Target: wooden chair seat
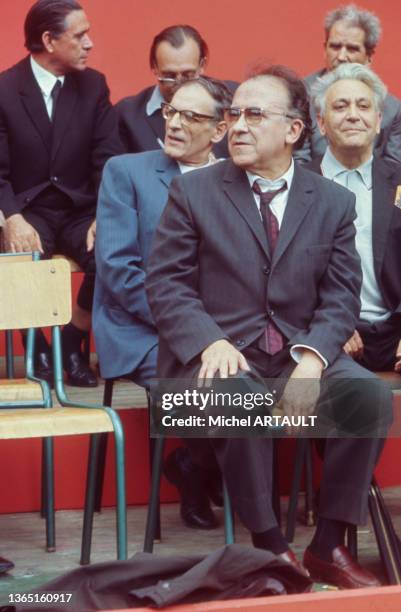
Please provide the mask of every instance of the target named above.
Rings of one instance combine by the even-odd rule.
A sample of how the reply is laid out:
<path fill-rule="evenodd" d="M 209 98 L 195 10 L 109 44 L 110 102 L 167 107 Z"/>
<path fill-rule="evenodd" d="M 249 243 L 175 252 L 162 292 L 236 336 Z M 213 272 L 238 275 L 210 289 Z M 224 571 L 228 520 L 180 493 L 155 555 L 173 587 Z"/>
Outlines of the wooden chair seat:
<path fill-rule="evenodd" d="M 39 401 L 42 399 L 43 395 L 42 389 L 40 383 L 35 382 L 25 378 L 20 379 L 8 379 L 0 380 L 0 402 L 27 401 Z"/>
<path fill-rule="evenodd" d="M 113 426 L 109 417 L 103 410 L 92 409 L 58 407 L 54 408 L 9 409 L 0 413 L 0 439 L 13 439 L 71 435 L 108 432 L 113 431 Z"/>

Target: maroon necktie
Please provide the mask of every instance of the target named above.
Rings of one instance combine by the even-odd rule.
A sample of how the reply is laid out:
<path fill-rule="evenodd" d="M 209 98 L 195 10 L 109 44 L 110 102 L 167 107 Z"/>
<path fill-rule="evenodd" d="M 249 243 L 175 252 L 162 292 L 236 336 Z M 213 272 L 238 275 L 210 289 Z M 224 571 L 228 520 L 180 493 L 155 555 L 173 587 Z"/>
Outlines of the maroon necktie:
<path fill-rule="evenodd" d="M 262 192 L 257 181 L 255 181 L 252 187 L 253 191 L 260 196 L 260 209 L 265 230 L 267 237 L 270 253 L 272 257 L 277 242 L 279 231 L 278 221 L 270 207 L 271 202 L 277 194 L 287 189 L 287 185 L 285 182 L 281 188 L 275 190 Z M 268 354 L 273 355 L 280 351 L 284 345 L 284 340 L 282 334 L 276 327 L 273 322 L 269 319 L 263 334 L 259 340 L 258 346 Z"/>

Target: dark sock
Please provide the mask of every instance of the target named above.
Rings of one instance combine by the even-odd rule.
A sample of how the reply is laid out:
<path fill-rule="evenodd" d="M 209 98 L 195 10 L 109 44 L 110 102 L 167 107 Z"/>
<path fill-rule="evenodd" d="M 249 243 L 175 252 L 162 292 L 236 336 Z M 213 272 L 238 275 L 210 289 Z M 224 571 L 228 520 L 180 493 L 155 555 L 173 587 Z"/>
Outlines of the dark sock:
<path fill-rule="evenodd" d="M 69 355 L 75 352 L 81 352 L 81 345 L 83 340 L 87 333 L 87 331 L 81 330 L 71 323 L 65 325 L 62 332 L 62 339 L 63 351 L 64 355 Z"/>
<path fill-rule="evenodd" d="M 319 517 L 315 533 L 309 548 L 312 553 L 321 559 L 332 563 L 332 552 L 337 546 L 344 545 L 346 530 L 348 526 L 346 522 L 322 518 Z"/>
<path fill-rule="evenodd" d="M 41 329 L 37 329 L 35 337 L 35 354 L 42 353 L 51 353 L 50 347 Z M 27 337 L 26 333 L 22 333 L 22 341 L 25 350 L 26 348 L 26 337 Z"/>
<path fill-rule="evenodd" d="M 266 550 L 270 550 L 272 553 L 277 555 L 286 552 L 289 548 L 288 544 L 285 539 L 279 527 L 275 527 L 266 531 L 258 533 L 253 533 L 251 534 L 254 547 Z"/>

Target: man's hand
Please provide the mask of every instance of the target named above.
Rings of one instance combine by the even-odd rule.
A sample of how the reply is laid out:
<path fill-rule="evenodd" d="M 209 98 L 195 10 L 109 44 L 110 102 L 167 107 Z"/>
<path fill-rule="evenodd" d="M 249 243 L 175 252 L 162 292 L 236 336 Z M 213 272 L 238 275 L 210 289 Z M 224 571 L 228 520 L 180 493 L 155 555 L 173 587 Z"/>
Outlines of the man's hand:
<path fill-rule="evenodd" d="M 400 340 L 397 347 L 396 352 L 396 362 L 394 366 L 394 371 L 400 373 L 401 373 L 401 340 Z"/>
<path fill-rule="evenodd" d="M 344 352 L 348 355 L 355 359 L 362 358 L 363 354 L 364 347 L 363 342 L 357 330 L 355 330 L 353 334 L 346 343 L 343 348 Z"/>
<path fill-rule="evenodd" d="M 23 252 L 40 251 L 43 255 L 43 250 L 41 240 L 39 235 L 32 225 L 27 222 L 21 214 L 13 214 L 6 221 L 3 229 L 4 233 L 4 245 L 6 252 L 16 253 L 19 252 Z"/>
<path fill-rule="evenodd" d="M 221 378 L 225 378 L 236 375 L 239 369 L 245 371 L 251 371 L 244 356 L 231 344 L 226 339 L 221 339 L 208 346 L 202 353 L 201 357 L 202 365 L 198 377 L 200 385 L 204 384 L 208 380 L 214 378 L 215 374 L 219 372 Z"/>
<path fill-rule="evenodd" d="M 95 242 L 96 234 L 96 219 L 95 219 L 90 226 L 87 233 L 86 243 L 87 247 L 87 251 L 90 252 L 93 250 Z"/>
<path fill-rule="evenodd" d="M 300 361 L 293 371 L 286 385 L 282 396 L 278 404 L 277 408 L 283 412 L 287 417 L 307 416 L 313 414 L 320 394 L 320 381 L 324 365 L 321 359 L 312 351 L 305 349 Z M 297 430 L 295 428 L 291 428 L 290 433 Z"/>

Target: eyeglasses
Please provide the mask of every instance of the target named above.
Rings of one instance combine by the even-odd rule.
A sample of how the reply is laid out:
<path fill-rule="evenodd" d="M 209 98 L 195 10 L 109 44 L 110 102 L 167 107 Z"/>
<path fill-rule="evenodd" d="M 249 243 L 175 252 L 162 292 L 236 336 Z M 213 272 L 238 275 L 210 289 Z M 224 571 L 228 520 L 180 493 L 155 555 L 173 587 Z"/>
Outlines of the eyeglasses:
<path fill-rule="evenodd" d="M 263 109 L 258 107 L 249 107 L 245 108 L 235 107 L 231 107 L 224 109 L 224 119 L 229 126 L 237 122 L 240 118 L 243 115 L 247 124 L 251 126 L 259 125 L 263 118 L 267 119 L 272 115 L 282 116 L 288 118 L 294 119 L 297 116 L 283 112 L 271 111 L 267 109 Z"/>
<path fill-rule="evenodd" d="M 166 85 L 173 86 L 179 83 L 182 83 L 186 81 L 195 79 L 199 78 L 199 73 L 197 72 L 193 72 L 189 73 L 185 73 L 181 75 L 172 77 L 157 77 L 157 80 L 162 84 Z"/>
<path fill-rule="evenodd" d="M 205 120 L 210 120 L 219 121 L 216 117 L 198 113 L 194 111 L 188 110 L 177 110 L 171 105 L 167 103 L 162 103 L 162 115 L 165 120 L 170 120 L 178 113 L 182 124 L 187 126 L 203 122 Z"/>

